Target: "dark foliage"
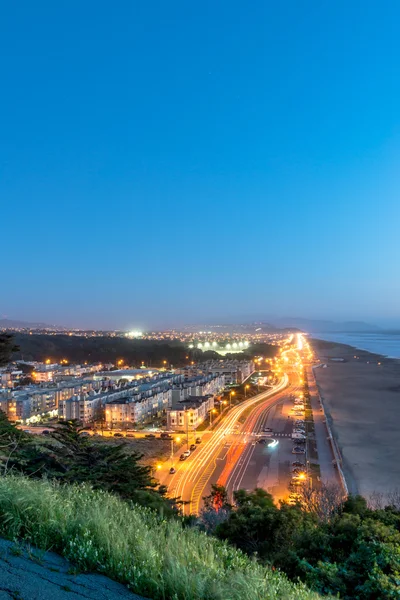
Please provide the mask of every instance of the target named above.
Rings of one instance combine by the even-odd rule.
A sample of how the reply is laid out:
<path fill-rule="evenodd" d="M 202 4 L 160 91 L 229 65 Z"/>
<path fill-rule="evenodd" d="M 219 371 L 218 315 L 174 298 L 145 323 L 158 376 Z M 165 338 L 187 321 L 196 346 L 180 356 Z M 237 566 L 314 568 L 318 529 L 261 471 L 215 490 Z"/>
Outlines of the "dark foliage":
<path fill-rule="evenodd" d="M 0 367 L 8 364 L 11 358 L 13 352 L 19 351 L 19 347 L 14 343 L 14 337 L 12 334 L 4 333 L 0 333 Z"/>
<path fill-rule="evenodd" d="M 151 468 L 140 464 L 141 455 L 135 452 L 129 452 L 125 443 L 110 444 L 94 440 L 90 437 L 82 436 L 76 422 L 63 422 L 53 431 L 49 439 L 41 440 L 36 436 L 24 434 L 10 424 L 5 415 L 0 412 L 0 439 L 9 440 L 17 438 L 18 442 L 17 447 L 8 461 L 8 468 L 32 477 L 43 477 L 54 478 L 66 483 L 89 483 L 95 488 L 115 493 L 124 499 L 155 508 L 166 514 L 174 514 L 176 510 L 174 501 L 166 498 L 164 487 L 157 488 L 157 482 L 151 477 Z"/>
<path fill-rule="evenodd" d="M 271 496 L 262 490 L 255 490 L 252 494 L 241 490 L 235 493 L 235 506 L 221 522 L 216 521 L 215 534 L 249 554 L 285 571 L 291 579 L 300 578 L 313 588 L 323 594 L 339 595 L 343 600 L 383 600 L 399 597 L 400 551 L 400 511 L 394 507 L 377 510 L 370 510 L 361 496 L 350 497 L 330 519 L 322 521 L 316 516 L 296 506 L 283 505 L 279 508 L 273 504 Z M 212 522 L 207 514 L 207 523 Z M 220 497 L 224 491 L 218 489 Z"/>
<path fill-rule="evenodd" d="M 115 363 L 122 358 L 126 364 L 138 367 L 144 362 L 147 366 L 160 367 L 164 366 L 164 361 L 175 366 L 189 364 L 191 360 L 201 361 L 211 358 L 221 358 L 218 354 L 211 350 L 204 352 L 198 349 L 189 349 L 181 342 L 177 340 L 171 341 L 137 340 L 120 337 L 85 337 L 62 335 L 38 335 L 16 334 L 15 339 L 19 346 L 19 351 L 15 353 L 14 358 L 19 359 L 45 361 L 48 357 L 57 362 L 63 359 L 77 363 L 92 362 Z M 251 348 L 248 353 L 231 355 L 236 358 L 251 358 L 254 353 L 272 357 L 276 352 L 276 346 L 271 346 L 267 344 L 259 344 L 255 349 Z"/>

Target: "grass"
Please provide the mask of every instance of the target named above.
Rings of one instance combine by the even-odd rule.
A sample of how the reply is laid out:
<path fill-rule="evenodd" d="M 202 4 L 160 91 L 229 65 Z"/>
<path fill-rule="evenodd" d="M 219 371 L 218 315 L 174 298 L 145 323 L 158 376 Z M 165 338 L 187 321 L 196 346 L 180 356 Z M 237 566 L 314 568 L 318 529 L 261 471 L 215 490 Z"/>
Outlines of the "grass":
<path fill-rule="evenodd" d="M 315 600 L 320 597 L 301 584 L 290 583 L 284 575 L 262 566 L 231 547 L 193 528 L 183 528 L 178 520 L 166 521 L 148 509 L 131 505 L 106 492 L 94 491 L 88 486 L 65 486 L 45 480 L 31 480 L 17 475 L 0 478 L 0 534 L 10 539 L 25 540 L 40 548 L 53 550 L 60 553 L 84 571 L 100 572 L 128 586 L 132 591 L 155 600 Z"/>

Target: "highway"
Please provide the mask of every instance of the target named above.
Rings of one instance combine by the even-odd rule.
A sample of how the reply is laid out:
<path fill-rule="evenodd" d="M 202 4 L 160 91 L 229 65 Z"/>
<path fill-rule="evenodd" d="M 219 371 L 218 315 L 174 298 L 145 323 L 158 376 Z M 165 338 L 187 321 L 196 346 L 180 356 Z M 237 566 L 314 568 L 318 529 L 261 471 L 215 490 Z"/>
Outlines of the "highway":
<path fill-rule="evenodd" d="M 237 439 L 245 440 L 248 431 L 251 436 L 253 430 L 249 428 L 253 423 L 252 413 L 260 414 L 270 406 L 279 401 L 281 394 L 289 384 L 289 377 L 285 373 L 279 383 L 272 388 L 253 397 L 233 408 L 211 434 L 203 436 L 203 442 L 186 461 L 175 463 L 176 473 L 163 481 L 168 485 L 168 492 L 171 497 L 178 497 L 188 503 L 183 508 L 183 513 L 198 513 L 202 504 L 202 499 L 209 489 L 212 482 L 216 483 L 227 459 L 230 445 L 236 443 Z M 250 408 L 250 412 L 243 424 L 237 422 Z"/>
<path fill-rule="evenodd" d="M 246 489 L 251 490 L 258 487 L 268 488 L 269 492 L 274 488 L 274 496 L 279 499 L 287 495 L 286 478 L 279 471 L 279 462 L 292 460 L 291 451 L 292 446 L 290 437 L 276 437 L 272 432 L 271 446 L 252 442 L 244 444 L 241 440 L 237 440 L 230 449 L 229 455 L 224 468 L 218 480 L 219 484 L 226 487 L 230 500 L 232 500 L 233 492 L 240 489 Z M 291 394 L 297 395 L 301 388 L 300 384 L 291 383 L 289 387 L 279 394 L 270 402 L 257 406 L 246 421 L 246 430 L 262 436 L 263 428 L 268 426 L 274 431 L 284 432 L 292 429 L 291 420 L 289 423 L 286 415 L 282 413 L 282 406 Z M 296 375 L 291 375 L 292 380 L 298 379 Z M 278 403 L 281 410 L 277 410 Z"/>

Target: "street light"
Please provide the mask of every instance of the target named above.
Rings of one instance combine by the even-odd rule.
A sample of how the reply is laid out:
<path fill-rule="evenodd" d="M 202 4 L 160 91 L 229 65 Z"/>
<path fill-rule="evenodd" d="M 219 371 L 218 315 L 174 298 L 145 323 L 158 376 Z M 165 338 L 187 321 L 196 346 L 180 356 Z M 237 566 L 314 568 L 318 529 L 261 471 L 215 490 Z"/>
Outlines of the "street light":
<path fill-rule="evenodd" d="M 247 396 L 247 390 L 250 386 L 248 385 L 249 384 L 245 385 L 245 399 Z"/>
<path fill-rule="evenodd" d="M 213 409 L 210 412 L 210 427 L 212 427 L 212 414 L 217 412 L 215 411 L 217 410 Z"/>
<path fill-rule="evenodd" d="M 230 407 L 231 409 L 231 404 L 232 396 L 236 395 L 235 394 L 235 391 L 231 391 L 230 394 Z"/>
<path fill-rule="evenodd" d="M 182 440 L 181 439 L 179 436 L 175 438 L 175 441 L 173 437 L 171 439 L 171 466 L 173 466 L 173 463 L 174 447 L 173 448 L 174 440 L 177 444 L 178 443 Z"/>

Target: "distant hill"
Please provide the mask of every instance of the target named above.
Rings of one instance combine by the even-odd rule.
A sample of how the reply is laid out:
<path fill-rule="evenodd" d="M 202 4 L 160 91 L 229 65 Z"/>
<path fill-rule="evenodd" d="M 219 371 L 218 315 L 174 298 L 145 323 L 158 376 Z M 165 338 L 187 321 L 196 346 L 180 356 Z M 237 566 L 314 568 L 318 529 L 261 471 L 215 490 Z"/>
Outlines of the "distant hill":
<path fill-rule="evenodd" d="M 4 319 L 0 319 L 0 329 L 24 329 L 22 328 L 29 329 L 55 329 L 53 328 L 62 329 L 64 328 L 60 327 L 56 327 L 55 325 L 51 325 L 44 323 L 36 322 L 38 323 L 32 322 L 28 322 L 16 320 Z"/>
<path fill-rule="evenodd" d="M 328 320 L 318 320 L 299 318 L 283 318 L 277 320 L 274 322 L 276 326 L 290 328 L 298 328 L 310 333 L 352 333 L 375 332 L 381 331 L 381 329 L 374 325 L 360 321 L 356 321 L 336 322 Z"/>

